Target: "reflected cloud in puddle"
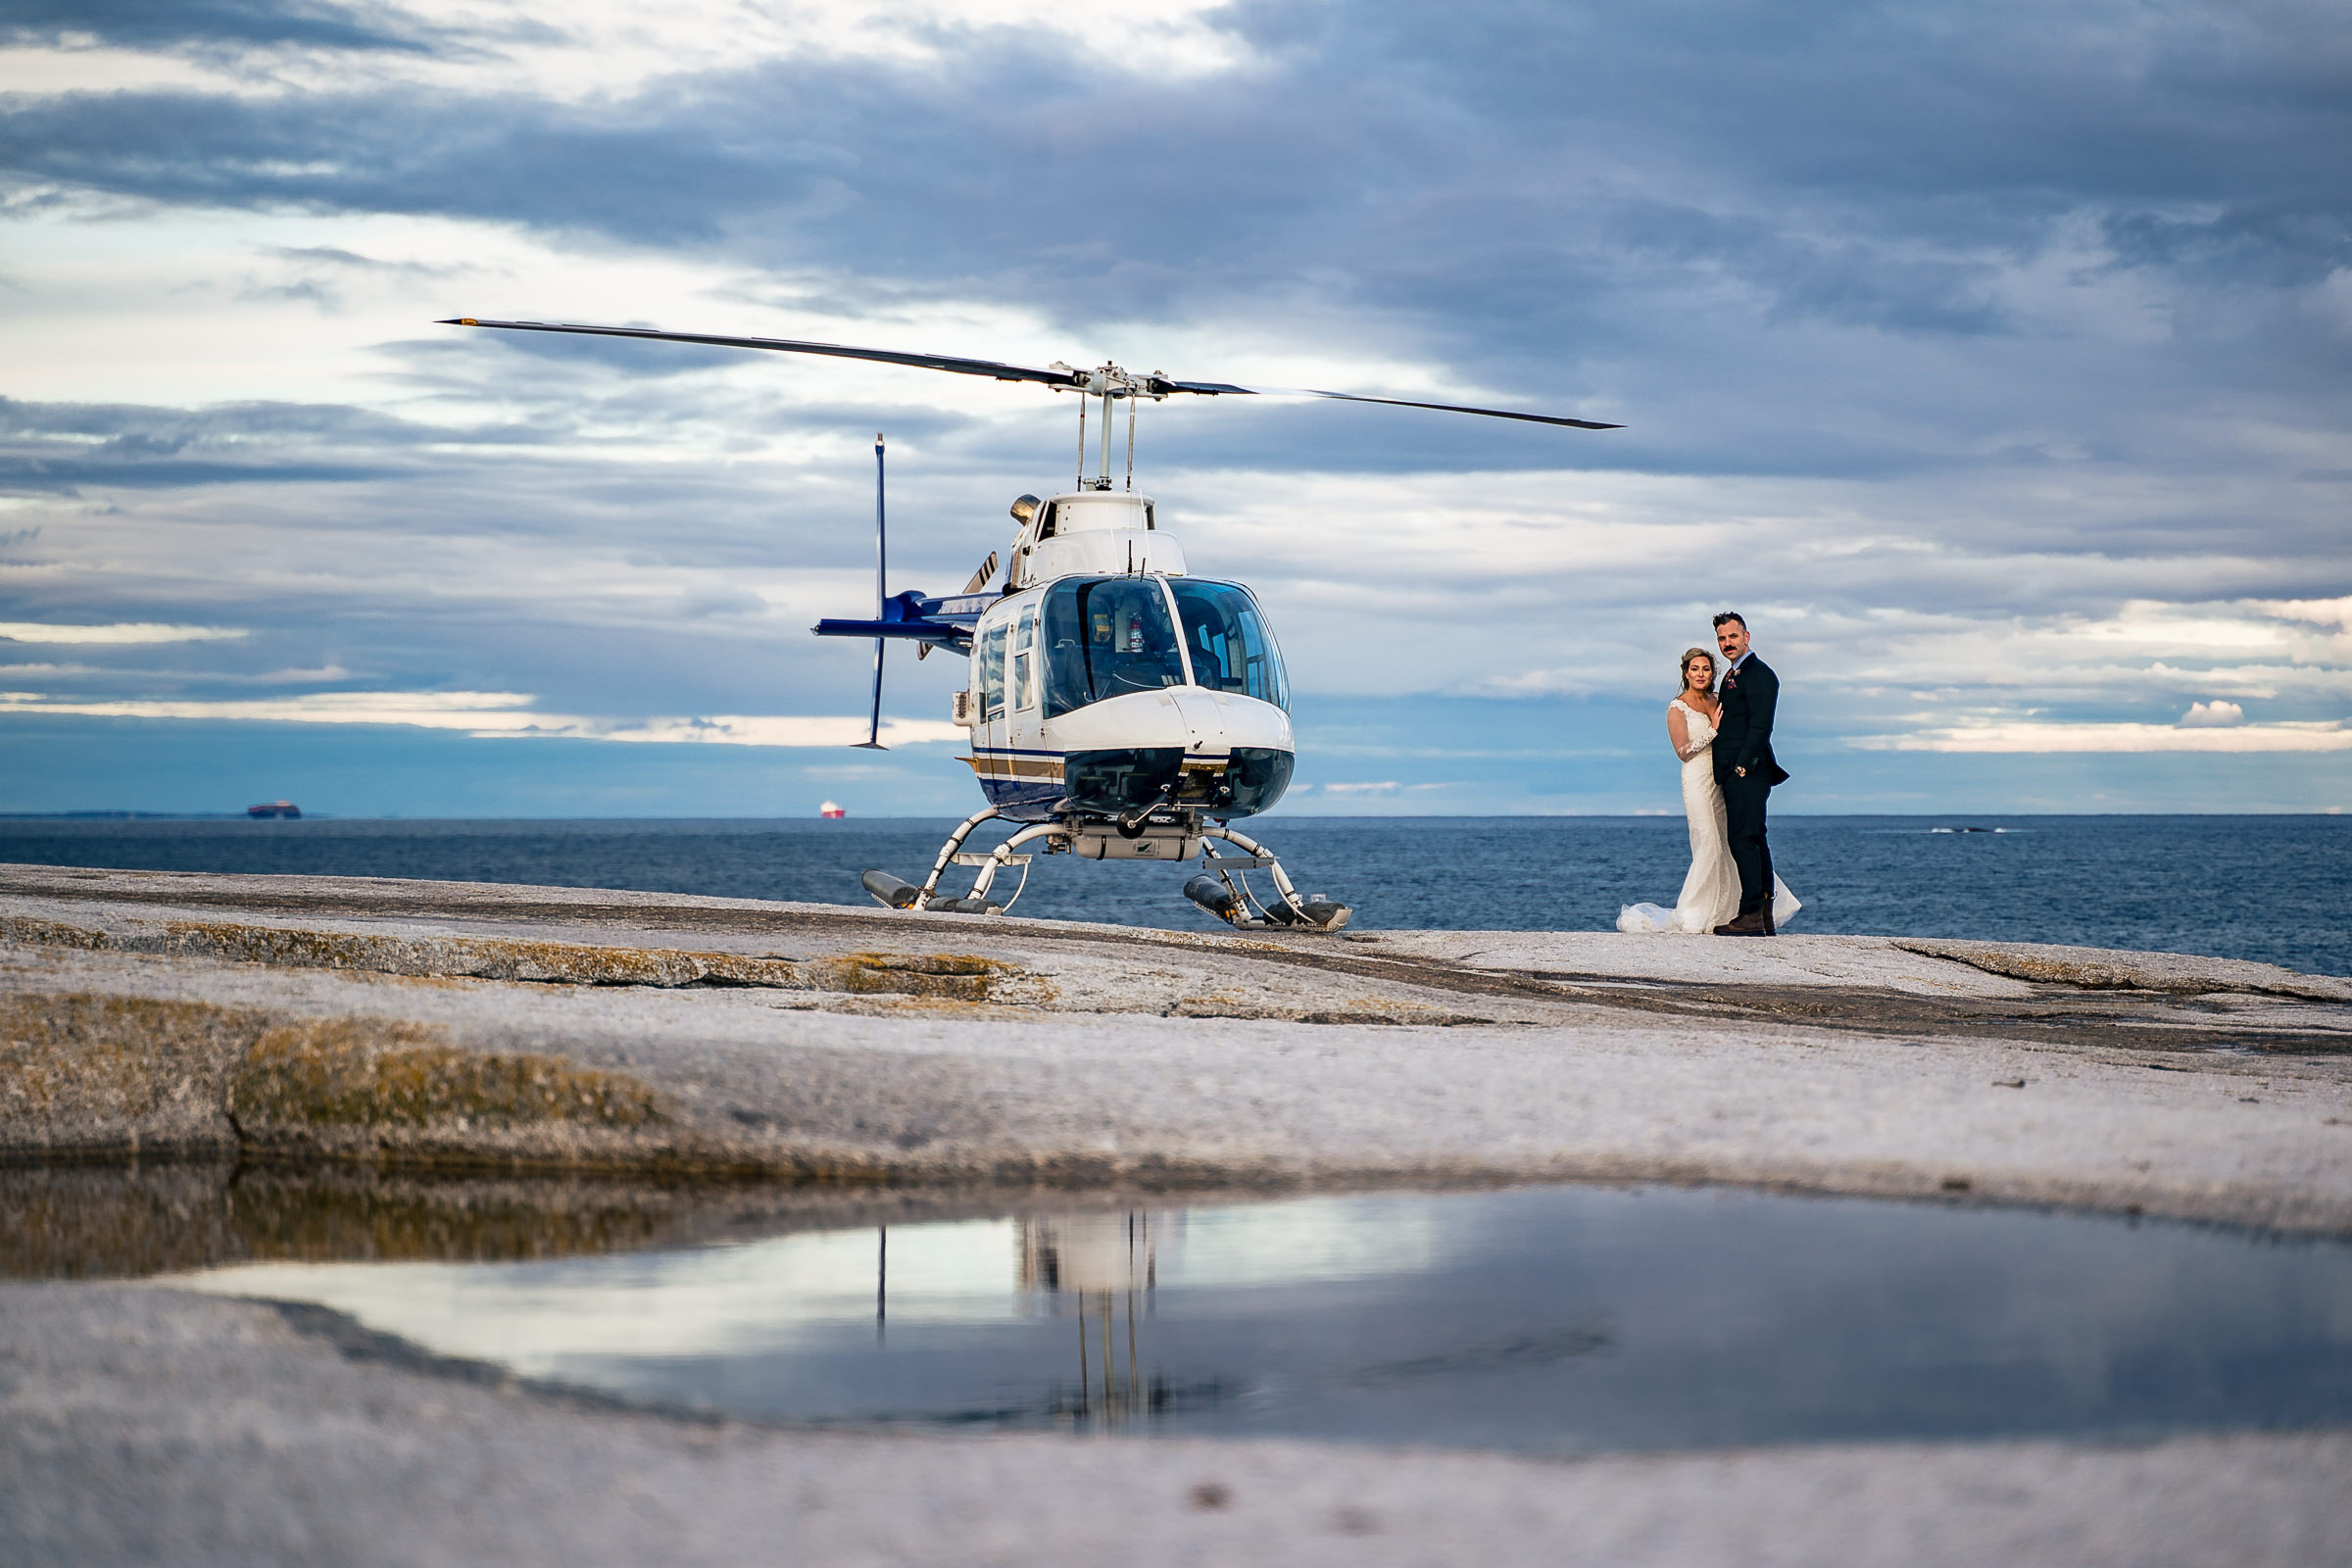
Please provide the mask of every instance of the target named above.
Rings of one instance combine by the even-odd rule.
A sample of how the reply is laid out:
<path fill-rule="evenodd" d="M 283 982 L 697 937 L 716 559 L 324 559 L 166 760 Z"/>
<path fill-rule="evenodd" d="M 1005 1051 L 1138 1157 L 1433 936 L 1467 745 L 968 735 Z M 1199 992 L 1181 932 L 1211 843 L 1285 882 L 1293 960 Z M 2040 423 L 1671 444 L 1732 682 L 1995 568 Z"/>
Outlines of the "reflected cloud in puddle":
<path fill-rule="evenodd" d="M 2352 1424 L 2352 1246 L 2184 1226 L 1924 1203 L 1809 1200 L 1721 1190 L 1553 1188 L 1124 1204 L 1032 1195 L 928 1219 L 902 1206 L 859 1224 L 854 1206 L 726 1219 L 721 1240 L 697 1239 L 698 1200 L 681 1197 L 613 1251 L 574 1244 L 535 1256 L 519 1243 L 518 1184 L 503 1190 L 499 1253 L 368 1243 L 362 1261 L 335 1261 L 332 1240 L 274 1219 L 268 1246 L 237 1239 L 196 1268 L 168 1258 L 156 1285 L 321 1304 L 437 1354 L 494 1362 L 526 1377 L 769 1421 L 1316 1438 L 1574 1452 L 1826 1441 L 2056 1435 L 2122 1439 L 2173 1431 Z M 558 1206 L 574 1236 L 597 1207 L 574 1195 Z"/>

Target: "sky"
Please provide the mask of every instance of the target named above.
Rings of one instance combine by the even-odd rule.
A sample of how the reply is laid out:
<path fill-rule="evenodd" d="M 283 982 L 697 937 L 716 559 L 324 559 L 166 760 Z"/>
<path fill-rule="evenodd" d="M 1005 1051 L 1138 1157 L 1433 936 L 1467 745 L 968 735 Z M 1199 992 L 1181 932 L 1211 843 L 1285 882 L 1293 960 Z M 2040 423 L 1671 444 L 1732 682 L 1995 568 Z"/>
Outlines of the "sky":
<path fill-rule="evenodd" d="M 1290 661 L 1301 760 L 1285 811 L 1384 814 L 1679 810 L 1663 717 L 1680 654 L 1736 609 L 1782 678 L 1780 811 L 2327 811 L 2352 804 L 2352 22 L 2340 0 L 1342 4 L 1308 0 L 1091 8 L 1034 0 L 604 3 L 0 0 L 0 810 L 229 810 L 281 796 L 330 815 L 513 816 L 961 814 L 979 804 L 947 713 L 961 662 L 893 654 L 885 753 L 858 751 L 871 652 L 807 630 L 872 603 L 872 436 L 890 440 L 893 587 L 951 592 L 1012 534 L 1011 498 L 1067 486 L 1077 464 L 1076 401 L 1034 387 L 827 360 L 438 327 L 450 316 L 647 324 L 1538 410 L 1626 425 L 1597 433 L 1298 399 L 1179 399 L 1141 411 L 1137 476 L 1199 571 L 1254 587 Z"/>

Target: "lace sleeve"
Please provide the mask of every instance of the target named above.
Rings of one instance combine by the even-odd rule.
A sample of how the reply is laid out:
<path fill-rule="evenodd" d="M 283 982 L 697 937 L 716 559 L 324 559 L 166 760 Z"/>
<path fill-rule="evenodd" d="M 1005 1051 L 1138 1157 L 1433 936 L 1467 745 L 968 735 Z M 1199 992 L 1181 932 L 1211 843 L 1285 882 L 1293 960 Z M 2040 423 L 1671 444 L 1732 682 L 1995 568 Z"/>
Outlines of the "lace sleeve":
<path fill-rule="evenodd" d="M 1667 725 L 1671 744 L 1678 758 L 1687 761 L 1696 754 L 1696 748 L 1691 744 L 1685 709 L 1679 702 L 1670 703 L 1667 715 Z"/>

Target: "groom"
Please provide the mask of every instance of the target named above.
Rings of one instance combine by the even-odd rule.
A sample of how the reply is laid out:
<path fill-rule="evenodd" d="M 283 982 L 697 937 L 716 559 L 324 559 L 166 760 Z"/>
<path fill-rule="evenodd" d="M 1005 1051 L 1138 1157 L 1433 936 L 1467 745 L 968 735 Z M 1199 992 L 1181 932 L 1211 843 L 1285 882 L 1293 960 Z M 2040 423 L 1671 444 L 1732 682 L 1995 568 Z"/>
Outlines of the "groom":
<path fill-rule="evenodd" d="M 1770 741 L 1780 684 L 1774 671 L 1750 652 L 1748 627 L 1738 612 L 1725 612 L 1712 617 L 1718 645 L 1728 666 L 1719 687 L 1720 719 L 1712 754 L 1714 774 L 1725 801 L 1729 845 L 1741 884 L 1738 917 L 1713 929 L 1716 935 L 1774 936 L 1773 910 L 1774 877 L 1766 836 L 1766 807 L 1770 788 L 1790 776 L 1777 765 Z"/>

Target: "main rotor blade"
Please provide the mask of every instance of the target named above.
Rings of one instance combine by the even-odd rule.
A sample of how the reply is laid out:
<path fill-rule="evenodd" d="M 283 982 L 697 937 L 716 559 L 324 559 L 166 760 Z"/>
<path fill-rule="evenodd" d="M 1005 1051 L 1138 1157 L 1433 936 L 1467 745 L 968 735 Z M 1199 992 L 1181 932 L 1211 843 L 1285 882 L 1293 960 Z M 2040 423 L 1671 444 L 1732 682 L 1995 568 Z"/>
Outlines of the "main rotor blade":
<path fill-rule="evenodd" d="M 1154 391 L 1177 391 L 1208 395 L 1263 395 L 1277 397 L 1308 397 L 1447 412 L 1592 430 L 1625 428 L 1619 424 L 1513 411 L 1389 398 L 1313 389 L 1255 387 L 1200 382 L 1180 382 L 1154 377 L 1150 384 Z"/>
<path fill-rule="evenodd" d="M 808 341 L 673 332 L 642 328 L 467 318 L 445 318 L 435 324 L 666 341 L 803 354 L 883 363 L 982 376 L 1007 381 L 1025 381 L 1059 386 L 1085 386 L 1085 372 L 1015 366 L 983 360 L 949 356 L 916 354 Z"/>
<path fill-rule="evenodd" d="M 1090 383 L 1090 372 L 1066 368 L 1041 368 L 954 356 L 919 354 L 808 341 L 662 331 L 658 329 L 461 318 L 441 319 L 437 324 L 674 342 L 803 354 L 882 363 L 1064 388 L 1085 389 Z M 1262 387 L 1201 381 L 1180 381 L 1153 374 L 1139 381 L 1144 389 L 1155 394 L 1262 395 L 1273 397 L 1308 397 L 1454 413 L 1581 429 L 1616 429 L 1623 425 L 1541 414 L 1310 389 Z"/>

